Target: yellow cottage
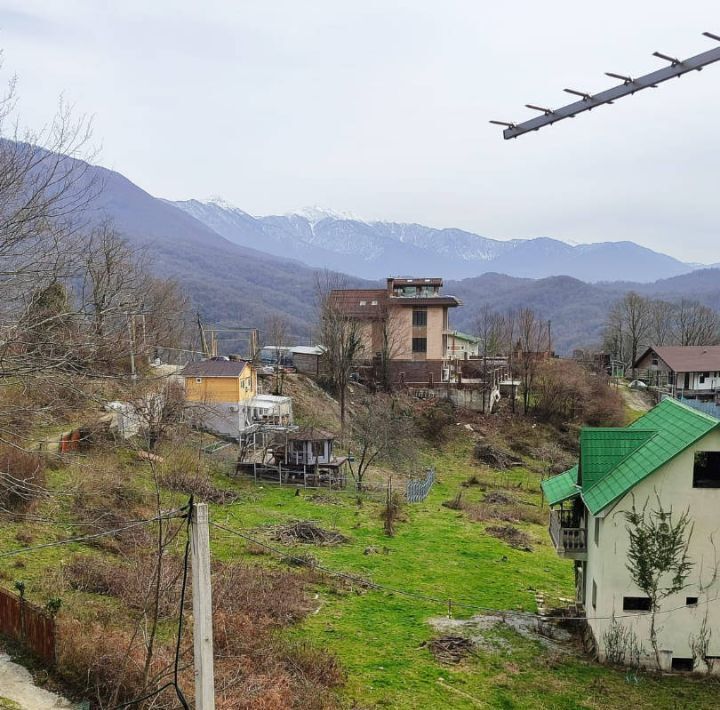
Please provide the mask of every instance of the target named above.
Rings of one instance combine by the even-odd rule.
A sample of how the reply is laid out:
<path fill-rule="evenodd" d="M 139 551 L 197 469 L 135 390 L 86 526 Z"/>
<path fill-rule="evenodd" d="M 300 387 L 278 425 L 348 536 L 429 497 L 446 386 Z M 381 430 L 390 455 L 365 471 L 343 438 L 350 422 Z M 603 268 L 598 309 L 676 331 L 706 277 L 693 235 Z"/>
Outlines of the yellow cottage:
<path fill-rule="evenodd" d="M 257 393 L 257 374 L 251 362 L 222 360 L 218 359 L 189 363 L 180 374 L 185 378 L 185 394 L 187 402 L 195 402 L 209 404 L 236 404 L 255 397 Z"/>

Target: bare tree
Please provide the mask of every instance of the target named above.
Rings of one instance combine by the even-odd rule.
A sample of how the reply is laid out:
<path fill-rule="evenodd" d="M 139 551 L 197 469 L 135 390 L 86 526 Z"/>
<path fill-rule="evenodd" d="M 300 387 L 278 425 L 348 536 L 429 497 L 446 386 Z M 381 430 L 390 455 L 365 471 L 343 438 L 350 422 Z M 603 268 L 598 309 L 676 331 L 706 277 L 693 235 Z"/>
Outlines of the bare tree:
<path fill-rule="evenodd" d="M 682 299 L 675 308 L 675 316 L 674 339 L 677 344 L 687 346 L 713 345 L 718 343 L 720 339 L 720 318 L 716 311 L 694 300 Z"/>
<path fill-rule="evenodd" d="M 417 458 L 416 431 L 414 421 L 411 414 L 403 409 L 397 399 L 383 394 L 376 394 L 365 398 L 359 405 L 352 418 L 350 426 L 352 443 L 356 449 L 355 466 L 351 466 L 351 472 L 356 482 L 358 490 L 362 490 L 367 472 L 373 464 L 381 462 L 400 472 L 410 469 Z"/>
<path fill-rule="evenodd" d="M 280 315 L 274 315 L 269 318 L 266 328 L 267 336 L 271 345 L 274 349 L 275 362 L 274 389 L 274 395 L 283 395 L 284 377 L 284 366 L 285 350 L 288 340 L 288 324 L 286 319 Z"/>
<path fill-rule="evenodd" d="M 338 296 L 337 291 L 342 288 L 343 281 L 335 275 L 325 273 L 324 277 L 319 277 L 317 281 L 318 309 L 318 326 L 320 342 L 325 349 L 323 356 L 328 374 L 339 400 L 341 431 L 341 440 L 344 436 L 346 416 L 346 396 L 352 370 L 362 350 L 363 346 L 359 321 L 347 312 L 342 301 Z"/>
<path fill-rule="evenodd" d="M 673 340 L 673 326 L 677 310 L 675 305 L 666 301 L 658 300 L 654 300 L 649 303 L 650 331 L 650 340 L 654 346 L 662 346 L 671 344 Z"/>
<path fill-rule="evenodd" d="M 650 301 L 632 290 L 613 305 L 608 318 L 608 332 L 606 332 L 606 339 L 613 348 L 613 354 L 624 362 L 628 367 L 632 367 L 637 359 L 641 346 L 646 345 L 651 334 L 652 318 L 652 311 Z"/>
<path fill-rule="evenodd" d="M 523 399 L 523 413 L 528 414 L 530 407 L 531 395 L 538 366 L 543 356 L 542 354 L 548 344 L 547 337 L 546 323 L 541 321 L 534 310 L 524 307 L 519 310 L 517 315 L 518 331 L 518 367 L 520 374 Z"/>

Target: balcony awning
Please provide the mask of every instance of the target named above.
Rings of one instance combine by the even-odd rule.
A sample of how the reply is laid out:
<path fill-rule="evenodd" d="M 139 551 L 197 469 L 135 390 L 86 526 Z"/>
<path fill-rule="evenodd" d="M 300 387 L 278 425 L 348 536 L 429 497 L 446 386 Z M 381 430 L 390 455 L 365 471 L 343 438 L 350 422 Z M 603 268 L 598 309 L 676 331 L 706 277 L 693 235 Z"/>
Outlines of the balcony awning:
<path fill-rule="evenodd" d="M 560 474 L 545 480 L 541 484 L 544 495 L 550 506 L 556 505 L 575 496 L 580 494 L 580 489 L 577 484 L 578 472 L 579 467 L 576 465 L 570 469 Z"/>

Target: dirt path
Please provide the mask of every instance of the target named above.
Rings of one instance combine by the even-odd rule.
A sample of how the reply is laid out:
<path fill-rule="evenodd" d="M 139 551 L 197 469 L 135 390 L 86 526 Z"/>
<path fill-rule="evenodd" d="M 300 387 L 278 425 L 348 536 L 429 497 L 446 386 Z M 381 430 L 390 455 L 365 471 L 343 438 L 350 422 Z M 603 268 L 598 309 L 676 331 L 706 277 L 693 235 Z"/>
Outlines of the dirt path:
<path fill-rule="evenodd" d="M 13 708 L 17 707 L 23 710 L 53 710 L 74 708 L 73 704 L 61 697 L 36 686 L 29 671 L 23 667 L 12 662 L 7 654 L 0 652 L 0 708 L 8 707 Z M 10 703 L 3 704 L 3 701 L 14 701 L 17 705 Z"/>
<path fill-rule="evenodd" d="M 649 411 L 653 406 L 651 398 L 647 393 L 640 390 L 633 390 L 626 386 L 620 386 L 620 392 L 628 407 L 636 411 L 643 412 Z"/>

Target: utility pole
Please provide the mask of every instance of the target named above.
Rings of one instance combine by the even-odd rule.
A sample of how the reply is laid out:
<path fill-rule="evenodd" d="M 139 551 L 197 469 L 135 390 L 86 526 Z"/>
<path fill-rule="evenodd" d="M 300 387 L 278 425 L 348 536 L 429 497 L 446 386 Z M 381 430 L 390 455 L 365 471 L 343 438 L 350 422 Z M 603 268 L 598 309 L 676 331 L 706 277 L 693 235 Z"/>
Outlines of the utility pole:
<path fill-rule="evenodd" d="M 135 347 L 135 329 L 134 314 L 126 313 L 127 319 L 130 350 L 130 357 L 131 379 L 133 382 L 137 380 L 134 351 Z"/>
<path fill-rule="evenodd" d="M 215 710 L 214 694 L 214 677 L 211 585 L 208 507 L 206 503 L 193 504 L 191 515 L 192 592 L 193 597 L 195 698 L 196 710 Z"/>

